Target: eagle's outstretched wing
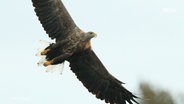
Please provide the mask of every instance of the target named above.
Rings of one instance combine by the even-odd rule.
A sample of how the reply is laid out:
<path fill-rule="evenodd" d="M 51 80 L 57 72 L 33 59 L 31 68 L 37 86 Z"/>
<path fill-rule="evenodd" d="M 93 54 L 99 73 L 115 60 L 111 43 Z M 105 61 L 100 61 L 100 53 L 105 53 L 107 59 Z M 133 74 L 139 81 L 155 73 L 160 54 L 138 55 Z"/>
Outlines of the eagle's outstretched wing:
<path fill-rule="evenodd" d="M 135 98 L 138 98 L 130 92 L 121 85 L 123 83 L 117 79 L 110 74 L 92 50 L 87 50 L 80 53 L 76 54 L 69 58 L 70 65 L 71 69 L 76 75 L 77 77 L 83 84 L 88 90 L 90 92 L 96 95 L 96 97 L 102 100 L 105 100 L 106 103 L 115 104 L 126 104 L 126 101 L 131 104 L 133 104 L 132 101 L 136 103 L 139 103 L 137 102 L 136 102 Z"/>
<path fill-rule="evenodd" d="M 33 4 L 33 5 L 35 8 L 36 15 L 38 16 L 41 23 L 44 29 L 49 36 L 49 37 L 53 39 L 56 38 L 60 40 L 64 39 L 73 32 L 73 30 L 77 27 L 76 25 L 67 11 L 65 7 L 61 1 L 62 0 L 32 0 Z"/>

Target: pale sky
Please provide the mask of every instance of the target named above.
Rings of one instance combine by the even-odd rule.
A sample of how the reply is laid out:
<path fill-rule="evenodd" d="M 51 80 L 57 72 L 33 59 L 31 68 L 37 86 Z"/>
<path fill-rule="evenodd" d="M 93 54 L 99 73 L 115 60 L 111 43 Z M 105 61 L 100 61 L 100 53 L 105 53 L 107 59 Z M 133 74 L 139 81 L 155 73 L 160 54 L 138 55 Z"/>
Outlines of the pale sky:
<path fill-rule="evenodd" d="M 76 23 L 79 27 L 85 31 L 92 31 L 96 32 L 98 36 L 92 40 L 92 45 L 93 49 L 111 74 L 120 80 L 126 83 L 125 87 L 136 95 L 142 95 L 138 90 L 139 82 L 142 80 L 147 81 L 157 86 L 176 94 L 184 92 L 184 85 L 183 81 L 184 77 L 184 23 L 184 0 L 63 0 L 63 2 Z M 63 74 L 61 75 L 57 73 L 46 73 L 44 67 L 38 67 L 37 63 L 39 59 L 35 55 L 36 51 L 39 46 L 39 40 L 49 40 L 49 39 L 41 26 L 33 10 L 31 0 L 3 0 L 0 4 L 0 22 L 1 34 L 0 43 L 1 50 L 0 71 L 0 104 L 82 104 L 105 104 L 104 101 L 97 100 L 93 95 L 89 93 L 68 67 L 68 63 L 65 63 Z"/>

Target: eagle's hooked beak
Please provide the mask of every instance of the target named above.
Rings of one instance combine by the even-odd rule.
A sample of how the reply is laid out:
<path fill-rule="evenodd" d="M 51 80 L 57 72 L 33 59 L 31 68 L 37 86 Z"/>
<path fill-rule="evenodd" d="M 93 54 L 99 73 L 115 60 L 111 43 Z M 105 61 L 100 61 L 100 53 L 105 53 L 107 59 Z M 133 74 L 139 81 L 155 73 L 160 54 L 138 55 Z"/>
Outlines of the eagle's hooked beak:
<path fill-rule="evenodd" d="M 97 36 L 97 34 L 95 33 L 93 33 L 93 37 L 96 38 Z"/>

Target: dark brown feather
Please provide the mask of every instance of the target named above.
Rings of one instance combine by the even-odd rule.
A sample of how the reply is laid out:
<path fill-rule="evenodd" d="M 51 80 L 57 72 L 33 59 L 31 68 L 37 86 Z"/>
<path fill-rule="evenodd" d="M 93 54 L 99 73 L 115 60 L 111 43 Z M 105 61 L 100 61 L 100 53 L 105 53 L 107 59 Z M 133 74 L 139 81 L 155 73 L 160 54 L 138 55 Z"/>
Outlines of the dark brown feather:
<path fill-rule="evenodd" d="M 47 34 L 49 34 L 49 37 L 53 39 L 56 38 L 59 40 L 65 39 L 68 35 L 72 34 L 72 33 L 76 26 L 77 27 L 69 14 L 61 1 L 62 0 L 32 0 L 33 4 L 33 5 L 35 8 L 36 15 L 40 18 L 39 19 Z"/>
<path fill-rule="evenodd" d="M 106 69 L 98 58 L 92 50 L 86 50 L 86 51 L 78 53 L 69 58 L 68 60 L 70 63 L 71 70 L 75 73 L 77 77 L 83 84 L 88 90 L 90 92 L 96 95 L 96 97 L 102 100 L 106 100 L 104 101 L 107 102 L 111 104 L 126 104 L 127 101 L 129 104 L 133 104 L 133 102 L 137 103 L 135 100 L 137 97 L 130 92 L 121 85 L 123 83 L 117 79 L 110 74 Z"/>

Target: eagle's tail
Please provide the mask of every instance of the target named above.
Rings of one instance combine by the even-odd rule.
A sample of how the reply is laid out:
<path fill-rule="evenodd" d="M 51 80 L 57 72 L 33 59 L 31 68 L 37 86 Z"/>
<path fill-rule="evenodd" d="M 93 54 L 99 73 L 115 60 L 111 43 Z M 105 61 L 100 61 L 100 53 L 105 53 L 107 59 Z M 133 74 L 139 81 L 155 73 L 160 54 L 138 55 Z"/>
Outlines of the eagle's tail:
<path fill-rule="evenodd" d="M 39 65 L 37 66 L 42 66 L 46 61 L 47 63 L 46 56 L 47 55 L 41 55 L 41 52 L 52 43 L 42 40 L 40 40 L 40 44 L 42 44 L 39 46 L 42 46 L 37 49 L 38 51 L 36 54 L 36 56 L 41 57 L 41 58 L 37 64 Z M 63 63 L 55 65 L 51 65 L 47 66 L 46 72 L 53 72 L 57 71 L 61 74 L 62 74 L 64 67 L 64 61 Z"/>

